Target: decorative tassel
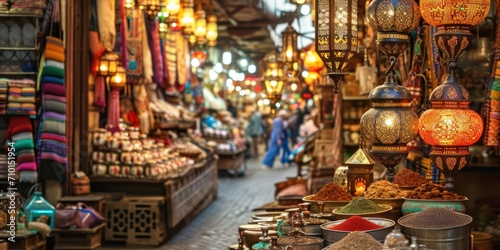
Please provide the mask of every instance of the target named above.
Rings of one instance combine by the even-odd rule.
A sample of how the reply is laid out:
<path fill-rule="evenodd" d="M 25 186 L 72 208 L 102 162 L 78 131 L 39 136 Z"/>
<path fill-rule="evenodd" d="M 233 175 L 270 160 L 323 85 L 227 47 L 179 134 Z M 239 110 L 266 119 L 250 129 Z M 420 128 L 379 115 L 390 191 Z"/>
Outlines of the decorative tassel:
<path fill-rule="evenodd" d="M 105 89 L 105 78 L 102 76 L 96 76 L 95 81 L 95 85 L 94 102 L 94 106 L 95 106 L 103 110 L 106 108 Z"/>
<path fill-rule="evenodd" d="M 108 115 L 108 122 L 107 127 L 109 131 L 114 132 L 118 132 L 121 130 L 119 126 L 120 124 L 120 93 L 118 89 L 114 89 L 110 92 L 109 96 Z"/>

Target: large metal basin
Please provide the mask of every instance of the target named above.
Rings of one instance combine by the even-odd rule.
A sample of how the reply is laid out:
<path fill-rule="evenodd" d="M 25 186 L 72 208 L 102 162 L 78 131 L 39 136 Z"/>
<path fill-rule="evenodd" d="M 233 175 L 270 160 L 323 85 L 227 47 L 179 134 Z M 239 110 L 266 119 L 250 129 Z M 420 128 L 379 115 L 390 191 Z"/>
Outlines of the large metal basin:
<path fill-rule="evenodd" d="M 315 242 L 317 243 L 311 243 L 307 244 L 299 243 L 291 244 L 293 248 L 293 250 L 319 250 L 323 249 L 324 245 L 324 240 L 318 237 L 308 236 L 300 236 L 300 238 L 306 238 L 317 241 Z M 283 240 L 297 238 L 293 236 L 285 236 L 283 237 L 279 237 L 278 240 L 278 245 L 284 248 L 290 244 L 280 244 L 280 239 Z"/>
<path fill-rule="evenodd" d="M 374 218 L 366 217 L 366 219 L 370 221 L 383 227 L 382 228 L 373 230 L 363 231 L 370 235 L 378 241 L 383 242 L 385 238 L 394 228 L 395 222 L 391 220 L 382 218 Z M 341 223 L 346 220 L 336 220 L 338 221 L 329 222 L 321 225 L 323 232 L 323 237 L 328 244 L 331 244 L 341 240 L 351 232 L 345 231 L 334 230 L 330 228 Z"/>

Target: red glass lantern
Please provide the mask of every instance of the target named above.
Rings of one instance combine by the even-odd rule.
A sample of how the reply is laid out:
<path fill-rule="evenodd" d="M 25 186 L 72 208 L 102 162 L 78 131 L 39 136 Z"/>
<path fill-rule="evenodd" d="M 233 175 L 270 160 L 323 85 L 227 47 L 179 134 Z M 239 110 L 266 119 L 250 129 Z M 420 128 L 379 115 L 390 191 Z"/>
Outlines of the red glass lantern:
<path fill-rule="evenodd" d="M 324 66 L 324 64 L 320 57 L 313 51 L 307 51 L 306 55 L 304 59 L 304 66 L 308 71 L 319 72 Z"/>

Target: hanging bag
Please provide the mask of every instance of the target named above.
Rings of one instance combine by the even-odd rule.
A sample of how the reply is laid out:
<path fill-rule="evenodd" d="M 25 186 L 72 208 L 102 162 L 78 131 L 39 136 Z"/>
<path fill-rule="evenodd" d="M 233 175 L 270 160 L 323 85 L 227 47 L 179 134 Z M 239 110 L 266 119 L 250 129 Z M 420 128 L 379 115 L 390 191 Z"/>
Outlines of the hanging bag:
<path fill-rule="evenodd" d="M 90 227 L 91 228 L 92 228 L 101 224 L 105 221 L 104 217 L 98 212 L 91 207 L 86 205 L 85 203 L 79 202 L 78 205 L 78 210 L 83 214 L 85 214 L 85 217 L 90 217 L 89 220 L 91 220 Z"/>

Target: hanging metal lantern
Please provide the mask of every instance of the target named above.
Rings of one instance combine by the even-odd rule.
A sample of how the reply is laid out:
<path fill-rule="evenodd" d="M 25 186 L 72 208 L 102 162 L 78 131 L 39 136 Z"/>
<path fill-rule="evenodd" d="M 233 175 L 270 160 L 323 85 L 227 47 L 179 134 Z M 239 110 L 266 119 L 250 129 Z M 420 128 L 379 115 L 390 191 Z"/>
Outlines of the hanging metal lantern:
<path fill-rule="evenodd" d="M 377 32 L 377 48 L 388 56 L 391 64 L 386 72 L 387 78 L 384 84 L 373 89 L 368 97 L 372 103 L 372 108 L 361 117 L 360 124 L 362 137 L 368 142 L 372 143 L 370 154 L 374 160 L 384 165 L 388 171 L 388 180 L 392 181 L 394 177 L 394 168 L 408 156 L 407 144 L 418 135 L 418 116 L 411 110 L 410 105 L 413 98 L 410 91 L 403 86 L 398 85 L 395 79 L 396 73 L 394 69 L 398 56 L 409 48 L 408 33 L 417 26 L 420 15 L 417 4 L 411 0 L 373 0 L 368 7 L 368 22 Z"/>
<path fill-rule="evenodd" d="M 151 19 L 153 19 L 157 17 L 159 12 L 160 12 L 161 8 L 160 0 L 140 0 L 139 3 L 139 8 L 145 11 L 147 16 Z"/>
<path fill-rule="evenodd" d="M 297 45 L 298 32 L 289 24 L 282 34 L 282 60 L 284 61 L 286 68 L 288 74 L 292 76 L 296 75 L 299 69 L 299 54 L 298 50 Z"/>
<path fill-rule="evenodd" d="M 205 44 L 207 40 L 207 26 L 206 13 L 201 6 L 202 5 L 198 5 L 198 9 L 196 10 L 196 14 L 194 34 L 196 37 L 196 43 L 201 44 Z"/>
<path fill-rule="evenodd" d="M 357 15 L 358 11 L 357 0 L 315 0 L 315 25 L 316 41 L 315 46 L 316 52 L 324 63 L 328 70 L 329 79 L 332 79 L 335 85 L 334 90 L 335 94 L 339 92 L 339 82 L 343 74 L 342 71 L 358 49 L 357 24 Z"/>
<path fill-rule="evenodd" d="M 116 54 L 110 51 L 106 52 L 100 57 L 99 61 L 99 65 L 98 74 L 101 76 L 111 76 L 116 74 L 118 66 L 119 60 L 119 56 Z"/>
<path fill-rule="evenodd" d="M 212 47 L 217 45 L 218 31 L 217 16 L 215 15 L 209 15 L 207 18 L 207 30 L 206 37 L 208 42 L 208 46 L 212 46 Z"/>
<path fill-rule="evenodd" d="M 181 7 L 182 5 L 182 10 L 180 14 L 180 25 L 182 26 L 183 32 L 185 35 L 189 35 L 193 34 L 195 26 L 194 9 L 194 5 L 192 0 L 182 0 Z"/>

